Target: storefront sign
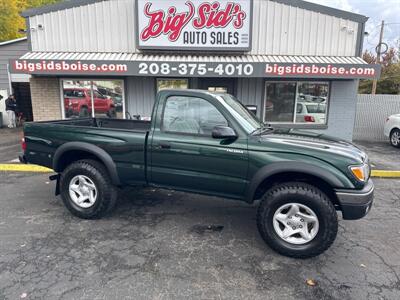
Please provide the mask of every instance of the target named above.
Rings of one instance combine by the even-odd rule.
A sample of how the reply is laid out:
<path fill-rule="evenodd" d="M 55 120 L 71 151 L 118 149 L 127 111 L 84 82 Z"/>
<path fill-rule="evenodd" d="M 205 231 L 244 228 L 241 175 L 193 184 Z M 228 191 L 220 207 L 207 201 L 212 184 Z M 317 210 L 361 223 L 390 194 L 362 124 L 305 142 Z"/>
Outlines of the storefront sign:
<path fill-rule="evenodd" d="M 249 51 L 251 47 L 252 0 L 218 0 L 214 1 L 198 0 L 177 0 L 173 1 L 161 0 L 138 0 L 136 4 L 137 20 L 137 48 L 142 49 L 157 49 L 171 50 L 173 49 L 186 50 L 239 51 Z"/>
<path fill-rule="evenodd" d="M 315 64 L 309 63 L 305 64 L 297 63 L 264 63 L 260 62 L 256 63 L 226 62 L 184 62 L 150 61 L 129 61 L 125 62 L 107 61 L 74 61 L 70 60 L 66 61 L 54 60 L 10 60 L 10 73 L 16 73 L 58 75 L 80 75 L 103 76 L 129 76 L 180 77 L 263 77 L 274 78 L 278 77 L 285 78 L 311 78 L 360 79 L 364 78 L 369 79 L 378 78 L 380 74 L 380 66 L 367 64 Z"/>

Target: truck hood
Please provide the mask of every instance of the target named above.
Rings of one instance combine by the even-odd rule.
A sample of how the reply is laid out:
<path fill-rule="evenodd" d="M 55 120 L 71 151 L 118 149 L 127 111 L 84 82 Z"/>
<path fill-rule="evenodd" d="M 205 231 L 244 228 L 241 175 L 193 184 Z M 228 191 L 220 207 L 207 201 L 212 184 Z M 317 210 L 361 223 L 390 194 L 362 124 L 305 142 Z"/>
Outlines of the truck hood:
<path fill-rule="evenodd" d="M 363 151 L 351 143 L 344 140 L 339 139 L 326 135 L 318 133 L 292 129 L 275 129 L 274 131 L 265 133 L 258 136 L 259 140 L 257 141 L 263 146 L 273 151 L 275 148 L 280 151 L 301 153 L 322 158 L 320 155 L 337 157 L 339 156 L 347 159 L 353 161 L 353 163 L 361 163 L 365 161 L 366 155 Z"/>

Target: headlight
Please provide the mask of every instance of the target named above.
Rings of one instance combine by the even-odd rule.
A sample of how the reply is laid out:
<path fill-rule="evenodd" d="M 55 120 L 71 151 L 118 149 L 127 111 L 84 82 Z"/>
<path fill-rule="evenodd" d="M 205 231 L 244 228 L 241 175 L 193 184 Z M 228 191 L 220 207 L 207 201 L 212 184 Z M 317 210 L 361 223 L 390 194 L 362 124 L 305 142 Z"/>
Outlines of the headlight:
<path fill-rule="evenodd" d="M 359 181 L 364 182 L 368 181 L 370 173 L 370 169 L 368 163 L 365 163 L 365 164 L 358 166 L 350 166 L 349 168 L 351 172 Z"/>

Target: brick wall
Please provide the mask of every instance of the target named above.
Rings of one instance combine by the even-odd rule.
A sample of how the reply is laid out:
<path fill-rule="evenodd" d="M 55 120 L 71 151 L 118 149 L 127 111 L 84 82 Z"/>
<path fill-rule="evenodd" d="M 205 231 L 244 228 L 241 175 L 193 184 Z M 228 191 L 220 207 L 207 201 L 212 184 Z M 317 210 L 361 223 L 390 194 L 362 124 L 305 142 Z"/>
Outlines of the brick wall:
<path fill-rule="evenodd" d="M 62 118 L 61 107 L 60 93 L 59 86 L 59 79 L 52 77 L 32 77 L 30 80 L 30 84 L 32 104 L 33 117 L 34 121 L 42 121 L 60 119 Z"/>

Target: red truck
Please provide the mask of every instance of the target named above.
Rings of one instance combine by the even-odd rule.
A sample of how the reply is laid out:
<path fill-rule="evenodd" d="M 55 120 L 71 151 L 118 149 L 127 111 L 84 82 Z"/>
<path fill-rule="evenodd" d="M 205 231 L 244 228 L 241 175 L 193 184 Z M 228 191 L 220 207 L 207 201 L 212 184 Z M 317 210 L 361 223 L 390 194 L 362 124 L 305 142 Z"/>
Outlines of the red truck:
<path fill-rule="evenodd" d="M 91 93 L 90 89 L 86 88 L 64 88 L 64 101 L 65 113 L 66 117 L 78 116 L 81 117 L 87 117 L 91 115 L 92 111 Z M 113 100 L 108 98 L 100 93 L 94 89 L 93 101 L 94 99 L 94 107 L 95 113 L 101 114 L 105 114 L 111 118 L 116 118 L 116 109 Z"/>

